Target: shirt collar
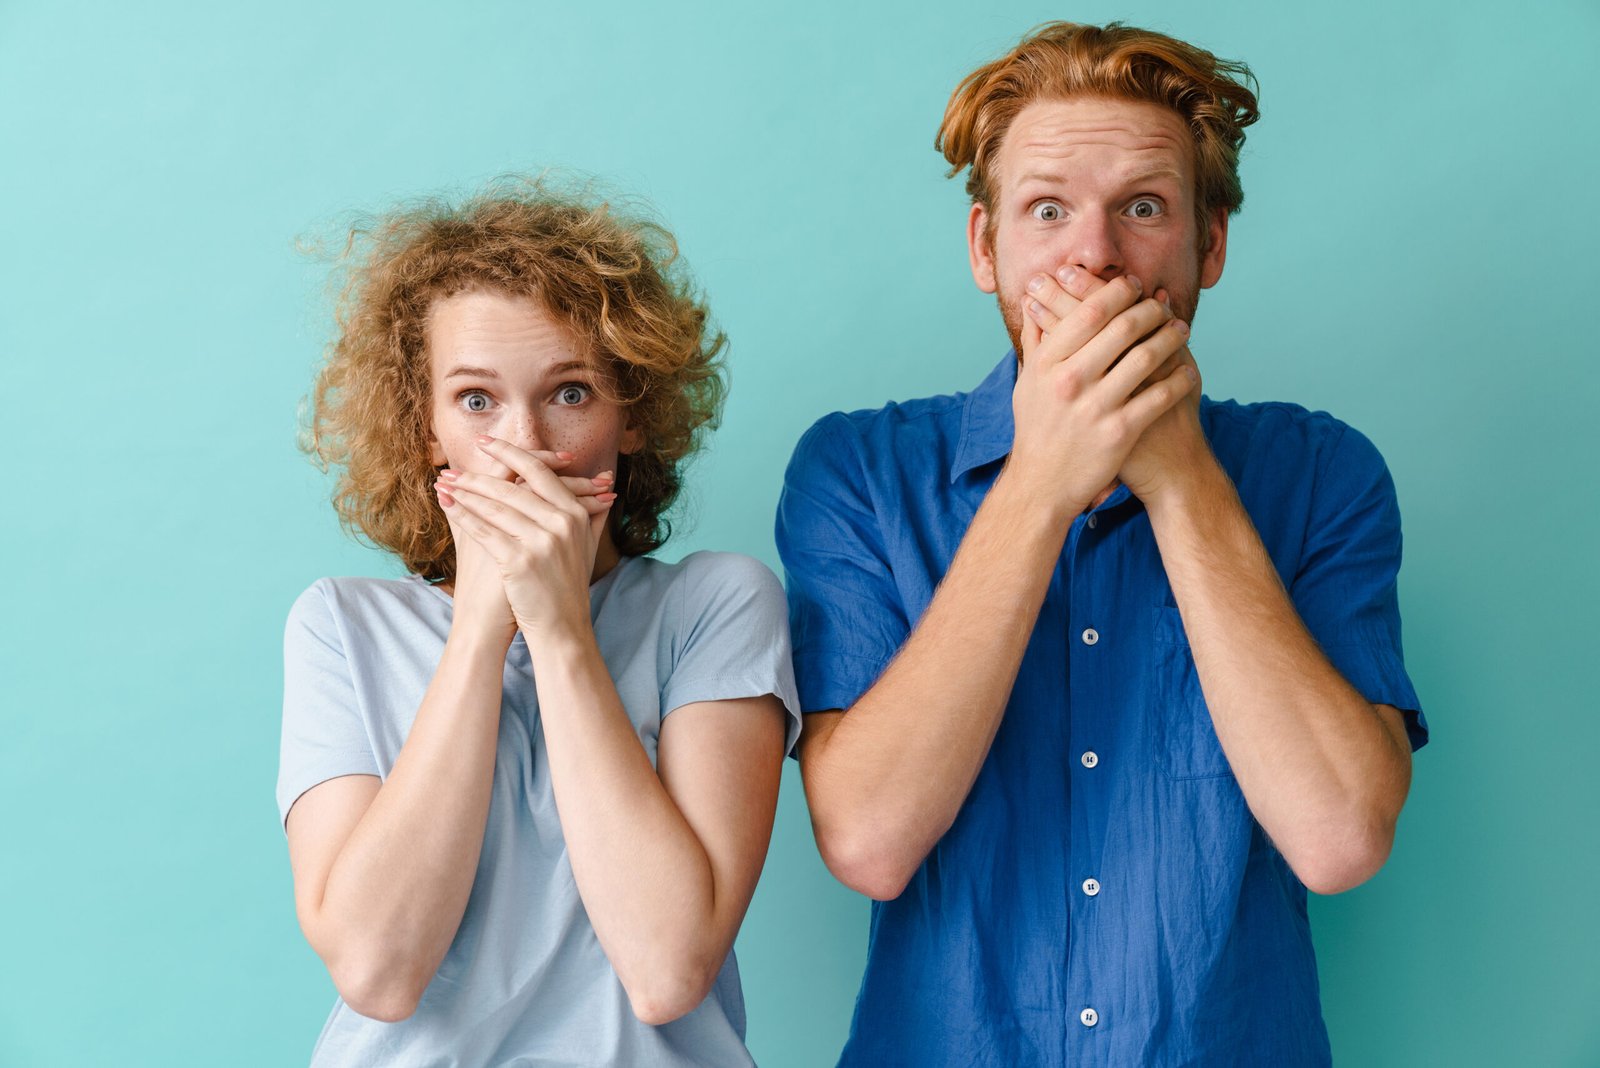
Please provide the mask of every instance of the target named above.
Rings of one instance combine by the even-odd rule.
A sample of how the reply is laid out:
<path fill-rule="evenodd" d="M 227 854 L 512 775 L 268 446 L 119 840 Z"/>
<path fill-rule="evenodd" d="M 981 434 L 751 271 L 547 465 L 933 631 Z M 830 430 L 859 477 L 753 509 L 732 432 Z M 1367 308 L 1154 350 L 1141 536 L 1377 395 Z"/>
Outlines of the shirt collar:
<path fill-rule="evenodd" d="M 967 395 L 963 407 L 960 435 L 950 477 L 951 484 L 970 471 L 1005 458 L 1011 450 L 1015 431 L 1012 401 L 1017 378 L 1018 364 L 1015 349 L 1011 349 L 981 383 Z M 1114 491 L 1095 511 L 1114 509 L 1132 496 L 1126 485 L 1118 485 Z"/>
<path fill-rule="evenodd" d="M 971 470 L 1003 459 L 1011 450 L 1014 434 L 1014 421 L 1012 398 L 1016 382 L 1018 365 L 1016 354 L 1013 349 L 1008 351 L 998 364 L 978 386 L 967 395 L 963 407 L 959 440 L 950 476 L 952 483 Z"/>

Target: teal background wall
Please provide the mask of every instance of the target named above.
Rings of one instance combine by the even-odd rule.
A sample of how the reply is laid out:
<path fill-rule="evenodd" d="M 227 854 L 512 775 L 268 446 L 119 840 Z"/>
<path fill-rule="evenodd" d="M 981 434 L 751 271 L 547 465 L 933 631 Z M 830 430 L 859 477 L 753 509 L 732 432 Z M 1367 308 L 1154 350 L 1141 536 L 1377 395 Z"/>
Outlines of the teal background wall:
<path fill-rule="evenodd" d="M 1600 1065 L 1600 774 L 1594 669 L 1600 595 L 1596 337 L 1599 7 L 1594 3 L 1082 3 L 715 5 L 6 3 L 0 1 L 0 369 L 12 466 L 0 534 L 7 574 L 0 646 L 0 1065 L 288 1065 L 304 1063 L 334 991 L 294 924 L 286 853 L 273 808 L 283 616 L 295 595 L 321 574 L 397 573 L 338 532 L 321 477 L 294 452 L 295 413 L 331 327 L 324 264 L 295 252 L 296 238 L 327 234 L 343 213 L 551 164 L 597 173 L 652 200 L 674 228 L 730 339 L 733 388 L 724 427 L 694 473 L 693 526 L 666 550 L 738 549 L 777 564 L 769 533 L 782 467 L 799 433 L 824 411 L 971 387 L 1005 348 L 992 303 L 971 287 L 962 243 L 963 198 L 930 146 L 947 95 L 961 75 L 1052 16 L 1153 25 L 1251 63 L 1263 83 L 1264 121 L 1250 133 L 1226 276 L 1203 300 L 1194 345 L 1213 396 L 1292 400 L 1334 411 L 1384 450 L 1399 488 L 1408 537 L 1402 589 L 1409 663 L 1434 726 L 1388 868 L 1363 888 L 1313 904 L 1328 1021 L 1338 1062 L 1350 1065 Z M 863 957 L 868 907 L 820 866 L 791 766 L 767 870 L 740 940 L 754 1055 L 769 1066 L 830 1065 L 844 1039 Z"/>

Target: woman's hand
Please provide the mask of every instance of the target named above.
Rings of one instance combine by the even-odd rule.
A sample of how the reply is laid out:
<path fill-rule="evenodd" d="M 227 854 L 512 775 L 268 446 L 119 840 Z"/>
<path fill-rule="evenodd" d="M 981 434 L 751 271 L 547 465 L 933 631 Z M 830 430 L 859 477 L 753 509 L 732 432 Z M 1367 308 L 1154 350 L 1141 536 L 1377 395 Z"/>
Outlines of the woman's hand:
<path fill-rule="evenodd" d="M 464 542 L 470 542 L 476 568 L 483 569 L 485 556 L 492 563 L 512 624 L 528 637 L 579 630 L 589 625 L 589 586 L 610 505 L 616 500 L 610 471 L 590 478 L 559 476 L 554 469 L 571 458 L 566 454 L 532 453 L 498 439 L 480 436 L 477 447 L 510 471 L 515 481 L 458 470 L 444 470 L 436 487 L 453 528 L 466 536 L 457 538 L 459 596 Z"/>

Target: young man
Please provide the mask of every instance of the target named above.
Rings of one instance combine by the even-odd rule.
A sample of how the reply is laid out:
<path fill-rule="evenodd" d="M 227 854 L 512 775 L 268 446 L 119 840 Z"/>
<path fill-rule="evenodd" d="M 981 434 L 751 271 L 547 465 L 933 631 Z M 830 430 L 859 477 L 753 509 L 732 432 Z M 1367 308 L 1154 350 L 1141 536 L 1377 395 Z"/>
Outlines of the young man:
<path fill-rule="evenodd" d="M 843 1064 L 988 1065 L 1326 1064 L 1330 1058 L 1306 913 L 1306 890 L 1332 894 L 1366 881 L 1386 860 L 1425 724 L 1402 662 L 1395 582 L 1402 540 L 1392 481 L 1371 443 L 1333 418 L 1295 406 L 1204 400 L 1187 341 L 1199 294 L 1223 273 L 1229 216 L 1241 206 L 1237 153 L 1257 112 L 1248 69 L 1142 29 L 1046 25 L 956 88 L 937 141 L 955 173 L 970 166 L 968 242 L 975 282 L 997 297 L 1014 348 L 973 392 L 823 418 L 796 448 L 778 515 L 806 727 L 799 752 L 818 845 L 840 880 L 875 898 L 868 963 Z"/>

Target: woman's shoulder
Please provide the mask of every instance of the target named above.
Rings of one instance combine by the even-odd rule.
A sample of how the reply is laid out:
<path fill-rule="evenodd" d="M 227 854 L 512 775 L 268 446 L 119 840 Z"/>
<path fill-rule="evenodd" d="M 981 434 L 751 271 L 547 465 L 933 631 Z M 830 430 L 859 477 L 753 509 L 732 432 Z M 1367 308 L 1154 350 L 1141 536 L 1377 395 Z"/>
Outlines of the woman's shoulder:
<path fill-rule="evenodd" d="M 449 606 L 447 597 L 418 576 L 409 575 L 399 580 L 358 576 L 324 577 L 316 580 L 297 597 L 289 612 L 289 624 L 319 629 L 328 624 L 351 620 L 370 622 L 382 619 L 400 619 L 433 616 Z"/>
<path fill-rule="evenodd" d="M 643 584 L 693 600 L 715 599 L 719 596 L 740 591 L 761 594 L 782 593 L 781 583 L 770 567 L 754 557 L 736 552 L 701 550 L 689 554 L 675 562 L 662 561 L 653 557 L 640 557 L 630 560 L 626 576 L 631 584 Z"/>

